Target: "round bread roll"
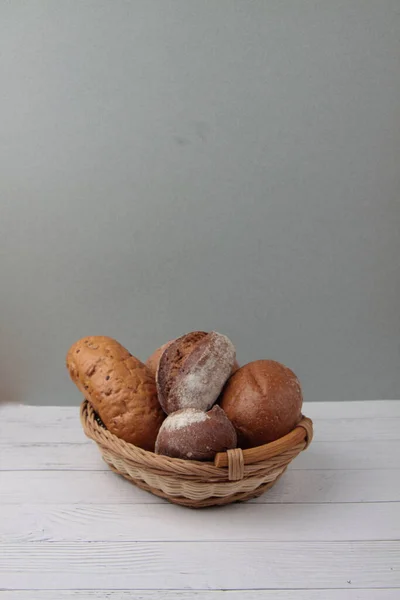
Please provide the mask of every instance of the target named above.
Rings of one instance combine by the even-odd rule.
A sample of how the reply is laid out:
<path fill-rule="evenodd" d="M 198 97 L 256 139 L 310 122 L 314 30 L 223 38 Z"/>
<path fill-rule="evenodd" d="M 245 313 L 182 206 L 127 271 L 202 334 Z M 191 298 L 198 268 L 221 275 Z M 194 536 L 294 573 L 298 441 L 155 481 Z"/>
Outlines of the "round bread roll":
<path fill-rule="evenodd" d="M 151 356 L 149 356 L 145 363 L 145 364 L 155 378 L 156 374 L 161 356 L 164 351 L 174 340 L 171 340 L 155 350 Z"/>
<path fill-rule="evenodd" d="M 147 359 L 145 363 L 147 367 L 155 377 L 157 372 L 158 366 L 161 356 L 166 348 L 176 340 L 171 340 L 163 345 L 153 352 L 153 354 Z M 235 360 L 231 373 L 231 376 L 235 372 L 240 368 L 238 362 Z M 205 337 L 206 333 L 205 332 L 201 332 Z"/>
<path fill-rule="evenodd" d="M 169 415 L 161 426 L 157 439 L 155 453 L 177 458 L 196 460 L 212 460 L 217 452 L 221 452 L 236 447 L 237 441 L 236 431 L 220 406 L 215 406 L 208 413 L 194 408 L 183 409 Z"/>
<path fill-rule="evenodd" d="M 275 440 L 287 434 L 294 428 L 301 418 L 302 398 L 302 393 L 299 381 L 295 374 L 287 367 L 277 362 L 269 360 L 258 360 L 241 367 L 229 380 L 221 396 L 220 404 L 235 428 L 238 438 L 238 446 L 244 449 L 264 444 Z"/>
<path fill-rule="evenodd" d="M 95 336 L 81 339 L 72 346 L 67 355 L 67 365 L 71 378 L 93 407 L 109 431 L 125 441 L 147 450 L 153 451 L 158 431 L 165 416 L 158 402 L 155 381 L 148 368 L 116 341 L 108 337 Z"/>
<path fill-rule="evenodd" d="M 156 377 L 158 396 L 161 406 L 167 414 L 186 408 L 195 408 L 206 411 L 214 404 L 230 374 L 235 362 L 235 349 L 228 337 L 216 332 L 207 333 L 196 330 L 177 339 L 166 348 L 162 354 L 157 371 Z"/>

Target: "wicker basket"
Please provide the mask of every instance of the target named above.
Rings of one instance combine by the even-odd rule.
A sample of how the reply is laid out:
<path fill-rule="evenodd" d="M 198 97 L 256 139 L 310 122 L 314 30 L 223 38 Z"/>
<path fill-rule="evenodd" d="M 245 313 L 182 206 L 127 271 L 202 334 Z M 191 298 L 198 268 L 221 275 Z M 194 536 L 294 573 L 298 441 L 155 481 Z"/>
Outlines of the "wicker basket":
<path fill-rule="evenodd" d="M 312 421 L 304 416 L 295 429 L 287 435 L 271 443 L 246 450 L 236 449 L 217 454 L 213 463 L 176 459 L 157 455 L 125 442 L 109 432 L 101 424 L 91 405 L 85 400 L 81 406 L 81 421 L 85 434 L 96 442 L 105 461 L 113 471 L 121 475 L 139 487 L 168 500 L 173 503 L 195 508 L 245 501 L 259 496 L 274 485 L 285 471 L 291 461 L 310 444 L 313 434 Z"/>

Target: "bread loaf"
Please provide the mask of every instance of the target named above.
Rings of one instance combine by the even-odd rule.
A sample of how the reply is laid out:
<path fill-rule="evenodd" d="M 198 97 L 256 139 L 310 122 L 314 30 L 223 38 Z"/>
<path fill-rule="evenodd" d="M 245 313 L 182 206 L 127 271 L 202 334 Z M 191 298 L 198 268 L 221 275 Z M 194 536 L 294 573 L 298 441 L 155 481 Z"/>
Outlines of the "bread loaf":
<path fill-rule="evenodd" d="M 153 450 L 158 431 L 165 416 L 158 402 L 155 381 L 147 367 L 134 357 L 116 341 L 108 337 L 94 336 L 81 339 L 71 347 L 67 355 L 67 365 L 71 378 L 93 407 L 109 431 L 127 442 L 148 450 Z"/>
<path fill-rule="evenodd" d="M 275 440 L 289 433 L 296 425 L 301 417 L 302 393 L 299 381 L 295 374 L 287 367 L 277 362 L 269 360 L 260 360 L 248 364 L 242 367 L 230 378 L 221 395 L 220 404 L 235 428 L 238 438 L 238 446 L 244 449 L 264 444 Z"/>
<path fill-rule="evenodd" d="M 164 351 L 169 345 L 176 340 L 171 340 L 160 347 L 153 352 L 151 356 L 149 356 L 145 363 L 148 368 L 155 377 L 156 375 L 158 366 L 161 356 Z M 238 362 L 235 360 L 231 373 L 232 374 L 240 368 Z M 207 335 L 205 332 L 193 332 L 196 333 L 202 333 L 204 336 Z"/>
<path fill-rule="evenodd" d="M 156 377 L 158 396 L 161 405 L 164 410 L 168 414 L 184 408 L 196 408 L 204 411 L 209 409 L 217 399 L 234 366 L 235 360 L 235 349 L 228 337 L 216 332 L 207 333 L 196 330 L 177 339 L 166 348 L 162 354 L 158 367 Z"/>
<path fill-rule="evenodd" d="M 221 452 L 231 448 L 235 448 L 237 440 L 235 430 L 223 411 L 218 405 L 208 412 L 204 412 L 194 408 L 183 409 L 169 415 L 161 426 L 156 443 L 156 453 L 178 458 L 196 460 L 212 460 L 217 452 Z"/>
<path fill-rule="evenodd" d="M 149 356 L 145 363 L 145 364 L 155 378 L 156 374 L 158 366 L 161 356 L 164 351 L 174 340 L 171 340 L 155 350 L 151 356 Z"/>

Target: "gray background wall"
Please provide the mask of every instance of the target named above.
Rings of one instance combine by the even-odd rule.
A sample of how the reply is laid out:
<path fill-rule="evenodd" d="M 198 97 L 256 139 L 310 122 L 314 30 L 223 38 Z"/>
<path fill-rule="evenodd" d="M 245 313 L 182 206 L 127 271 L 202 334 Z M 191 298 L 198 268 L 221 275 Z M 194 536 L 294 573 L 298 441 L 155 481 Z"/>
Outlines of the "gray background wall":
<path fill-rule="evenodd" d="M 400 4 L 398 0 L 254 1 L 248 0 L 28 1 L 0 2 L 0 90 L 1 308 L 0 357 L 1 400 L 42 404 L 78 403 L 80 399 L 63 366 L 68 346 L 83 334 L 110 334 L 143 359 L 163 341 L 195 328 L 217 329 L 233 337 L 241 363 L 264 356 L 289 364 L 302 379 L 306 400 L 337 400 L 400 397 L 399 231 L 400 221 Z"/>

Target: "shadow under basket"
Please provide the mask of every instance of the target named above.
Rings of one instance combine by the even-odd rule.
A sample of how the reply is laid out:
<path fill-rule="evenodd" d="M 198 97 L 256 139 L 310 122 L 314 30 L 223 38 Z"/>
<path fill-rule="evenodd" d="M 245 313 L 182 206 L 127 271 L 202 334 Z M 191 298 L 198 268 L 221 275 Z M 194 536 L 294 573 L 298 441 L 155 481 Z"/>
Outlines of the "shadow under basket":
<path fill-rule="evenodd" d="M 96 442 L 105 461 L 113 471 L 121 475 L 139 487 L 173 503 L 190 507 L 197 508 L 249 500 L 259 496 L 273 486 L 283 474 L 291 461 L 312 442 L 313 431 L 312 421 L 304 416 L 295 429 L 285 436 L 269 444 L 245 450 L 236 449 L 217 454 L 213 462 L 203 462 L 177 459 L 155 454 L 137 447 L 122 440 L 105 429 L 89 402 L 84 401 L 81 406 L 81 422 L 86 436 Z"/>

